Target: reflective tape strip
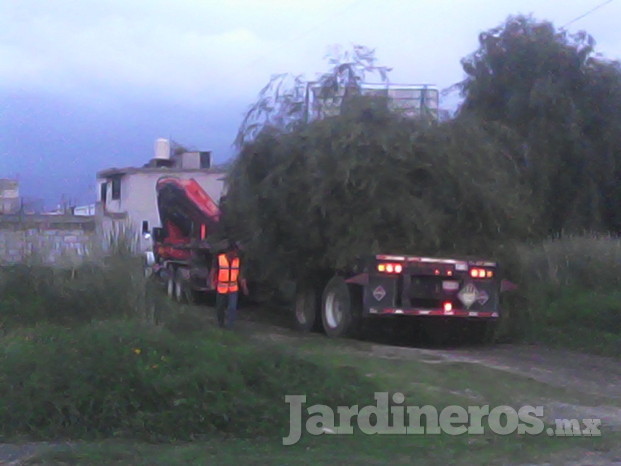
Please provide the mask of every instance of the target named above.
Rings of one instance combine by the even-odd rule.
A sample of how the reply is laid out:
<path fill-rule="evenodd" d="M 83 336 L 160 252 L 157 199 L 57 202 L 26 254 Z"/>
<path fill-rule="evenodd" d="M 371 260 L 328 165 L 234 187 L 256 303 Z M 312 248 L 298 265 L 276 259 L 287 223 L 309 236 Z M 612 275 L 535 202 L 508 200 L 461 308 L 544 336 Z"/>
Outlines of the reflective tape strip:
<path fill-rule="evenodd" d="M 447 311 L 440 309 L 402 309 L 390 308 L 380 309 L 370 308 L 370 314 L 389 315 L 402 315 L 427 316 L 465 317 L 488 318 L 498 318 L 499 316 L 498 312 L 454 310 Z"/>

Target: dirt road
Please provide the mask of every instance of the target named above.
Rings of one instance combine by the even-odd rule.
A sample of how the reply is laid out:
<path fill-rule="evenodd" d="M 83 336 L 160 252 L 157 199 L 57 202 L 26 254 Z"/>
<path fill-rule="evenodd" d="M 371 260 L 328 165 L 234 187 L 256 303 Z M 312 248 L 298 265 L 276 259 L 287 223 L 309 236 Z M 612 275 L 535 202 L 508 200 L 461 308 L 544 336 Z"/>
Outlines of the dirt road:
<path fill-rule="evenodd" d="M 532 381 L 549 387 L 550 398 L 524 396 L 524 400 L 532 404 L 536 402 L 545 404 L 548 418 L 599 418 L 606 427 L 621 431 L 621 362 L 616 359 L 537 345 L 509 344 L 478 346 L 417 347 L 415 342 L 407 345 L 389 343 L 384 336 L 370 341 L 340 340 L 339 350 L 345 348 L 370 358 L 394 359 L 419 362 L 430 365 L 449 365 L 462 364 L 488 368 L 502 374 L 510 374 L 520 378 L 526 383 Z M 322 339 L 328 346 L 331 341 L 321 334 L 301 335 L 280 325 L 273 325 L 263 322 L 248 322 L 249 331 L 263 338 L 283 341 L 288 339 L 293 346 L 301 339 L 306 340 Z M 563 401 L 554 398 L 555 388 L 566 394 Z M 569 396 L 571 403 L 565 401 Z"/>
<path fill-rule="evenodd" d="M 537 345 L 509 344 L 482 346 L 417 347 L 416 343 L 390 343 L 383 337 L 371 341 L 339 340 L 335 342 L 322 335 L 314 333 L 303 335 L 285 328 L 264 323 L 252 322 L 247 330 L 257 337 L 297 346 L 307 344 L 324 347 L 327 352 L 334 345 L 334 351 L 355 353 L 365 360 L 386 360 L 385 366 L 391 366 L 391 361 L 398 362 L 400 369 L 407 362 L 429 367 L 429 373 L 449 373 L 459 371 L 472 374 L 470 381 L 460 381 L 428 378 L 416 388 L 435 388 L 448 394 L 462 395 L 471 400 L 473 405 L 490 403 L 488 390 L 476 391 L 489 382 L 491 391 L 497 390 L 496 384 L 505 391 L 495 399 L 503 404 L 544 406 L 545 421 L 553 425 L 556 419 L 601 419 L 603 435 L 621 439 L 621 365 L 620 360 Z M 540 464 L 596 465 L 621 464 L 621 441 L 613 442 L 602 450 L 600 446 L 574 448 L 569 442 L 565 445 L 567 449 L 555 454 L 550 460 Z M 486 379 L 476 385 L 476 377 L 482 370 Z M 454 383 L 455 388 L 451 389 L 446 386 Z M 420 377 L 420 373 L 416 373 L 415 379 Z"/>

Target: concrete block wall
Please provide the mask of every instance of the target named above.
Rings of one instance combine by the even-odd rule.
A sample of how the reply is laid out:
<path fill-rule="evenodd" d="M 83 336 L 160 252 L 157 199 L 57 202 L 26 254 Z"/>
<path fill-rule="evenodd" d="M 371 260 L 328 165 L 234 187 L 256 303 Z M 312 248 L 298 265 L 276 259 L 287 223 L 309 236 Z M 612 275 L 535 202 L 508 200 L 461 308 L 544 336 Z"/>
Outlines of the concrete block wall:
<path fill-rule="evenodd" d="M 75 222 L 55 220 L 53 223 L 46 219 L 41 221 L 39 219 L 31 218 L 6 221 L 0 217 L 0 265 L 6 265 L 31 261 L 54 265 L 76 265 L 83 261 L 92 251 L 95 240 L 94 221 L 85 221 Z"/>

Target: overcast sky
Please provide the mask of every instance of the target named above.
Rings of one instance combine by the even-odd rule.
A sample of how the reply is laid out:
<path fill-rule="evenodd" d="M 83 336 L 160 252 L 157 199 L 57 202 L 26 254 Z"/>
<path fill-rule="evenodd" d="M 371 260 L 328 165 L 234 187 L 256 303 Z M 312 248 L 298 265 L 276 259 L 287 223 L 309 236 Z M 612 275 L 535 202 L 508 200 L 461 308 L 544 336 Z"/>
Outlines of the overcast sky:
<path fill-rule="evenodd" d="M 46 199 L 51 207 L 63 196 L 82 204 L 95 201 L 95 172 L 110 167 L 143 165 L 152 155 L 155 138 L 168 136 L 194 149 L 212 150 L 217 163 L 234 155 L 231 145 L 243 114 L 272 74 L 282 72 L 303 73 L 310 78 L 327 68 L 323 59 L 330 45 L 362 44 L 375 48 L 380 63 L 394 68 L 390 81 L 404 83 L 432 83 L 444 88 L 464 78 L 459 60 L 476 49 L 478 34 L 503 22 L 510 15 L 532 13 L 536 19 L 547 19 L 560 27 L 601 4 L 604 0 L 192 0 L 1 0 L 0 11 L 0 177 L 19 177 L 24 197 Z M 585 30 L 596 38 L 598 52 L 609 58 L 621 58 L 621 0 L 611 1 L 568 27 L 569 31 Z"/>

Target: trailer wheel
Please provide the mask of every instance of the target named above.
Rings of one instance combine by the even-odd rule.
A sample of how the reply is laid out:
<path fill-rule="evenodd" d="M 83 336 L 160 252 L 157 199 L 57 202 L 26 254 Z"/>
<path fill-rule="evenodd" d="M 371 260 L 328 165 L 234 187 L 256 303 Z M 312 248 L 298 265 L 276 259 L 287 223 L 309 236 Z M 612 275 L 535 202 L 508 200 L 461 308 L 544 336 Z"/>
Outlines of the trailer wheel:
<path fill-rule="evenodd" d="M 179 303 L 186 303 L 193 304 L 195 301 L 195 297 L 193 291 L 190 287 L 185 277 L 184 278 L 182 267 L 178 267 L 175 274 L 174 285 L 174 299 Z"/>
<path fill-rule="evenodd" d="M 168 266 L 166 272 L 167 270 L 167 295 L 170 299 L 174 299 L 175 295 L 175 270 L 172 266 Z"/>
<path fill-rule="evenodd" d="M 359 311 L 356 307 L 357 300 L 354 295 L 354 290 L 350 288 L 342 277 L 334 276 L 327 284 L 324 290 L 322 298 L 321 314 L 324 331 L 330 337 L 352 336 L 357 332 L 359 325 Z"/>
<path fill-rule="evenodd" d="M 177 270 L 174 277 L 174 300 L 179 303 L 183 302 L 185 297 L 185 293 L 184 289 L 183 282 L 179 268 Z"/>
<path fill-rule="evenodd" d="M 318 293 L 313 287 L 307 287 L 296 290 L 296 292 L 293 312 L 294 320 L 294 325 L 296 329 L 302 332 L 309 332 L 317 327 L 319 303 L 318 302 Z"/>

